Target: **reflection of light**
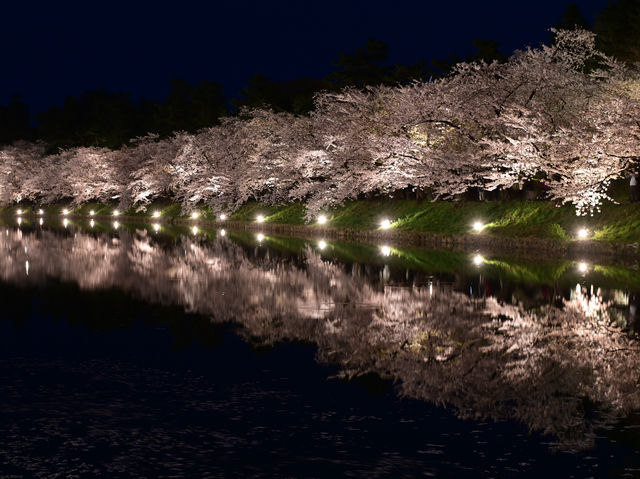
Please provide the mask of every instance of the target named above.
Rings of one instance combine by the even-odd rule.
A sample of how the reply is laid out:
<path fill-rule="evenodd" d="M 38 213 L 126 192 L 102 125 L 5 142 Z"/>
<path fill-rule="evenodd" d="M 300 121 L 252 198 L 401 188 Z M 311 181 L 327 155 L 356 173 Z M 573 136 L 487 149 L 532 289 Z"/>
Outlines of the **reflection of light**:
<path fill-rule="evenodd" d="M 19 209 L 16 211 L 17 215 L 21 215 L 22 213 L 22 209 Z"/>
<path fill-rule="evenodd" d="M 257 240 L 258 242 L 262 242 L 264 239 L 264 235 L 262 233 L 258 233 L 260 234 L 257 234 Z"/>
<path fill-rule="evenodd" d="M 90 210 L 89 214 L 91 215 L 89 216 L 93 216 L 95 215 L 95 211 L 94 210 Z"/>
<path fill-rule="evenodd" d="M 197 219 L 199 218 L 199 214 L 198 212 L 194 212 L 191 214 L 191 218 L 193 219 Z"/>
<path fill-rule="evenodd" d="M 39 215 L 43 215 L 44 213 L 43 209 L 39 209 L 38 212 Z"/>
<path fill-rule="evenodd" d="M 484 228 L 484 224 L 483 223 L 479 221 L 475 221 L 473 224 L 473 228 L 476 232 L 480 232 Z"/>
<path fill-rule="evenodd" d="M 320 240 L 318 243 L 318 247 L 320 250 L 324 250 L 322 249 L 326 248 L 327 244 L 324 240 Z"/>
<path fill-rule="evenodd" d="M 221 221 L 225 221 L 227 219 L 227 215 L 223 213 L 219 216 L 219 218 Z"/>
<path fill-rule="evenodd" d="M 41 217 L 39 220 L 39 224 L 42 225 L 43 225 L 43 220 Z"/>
<path fill-rule="evenodd" d="M 473 258 L 473 263 L 477 266 L 481 265 L 484 261 L 484 259 L 480 254 L 476 254 Z"/>
<path fill-rule="evenodd" d="M 391 249 L 389 246 L 385 245 L 384 245 L 380 247 L 380 251 L 383 256 L 389 256 L 391 253 Z"/>
<path fill-rule="evenodd" d="M 263 215 L 259 215 L 256 217 L 256 221 L 259 223 L 260 223 L 264 222 L 265 218 Z"/>
<path fill-rule="evenodd" d="M 119 210 L 115 209 L 117 210 L 114 210 L 112 214 L 114 215 L 112 216 L 118 216 L 120 214 Z"/>
<path fill-rule="evenodd" d="M 582 228 L 578 230 L 577 234 L 579 239 L 585 239 L 588 237 L 589 233 L 587 229 L 586 228 Z"/>
<path fill-rule="evenodd" d="M 161 213 L 158 211 L 154 211 L 153 213 L 153 217 L 156 218 L 160 217 Z"/>
<path fill-rule="evenodd" d="M 65 218 L 63 221 L 63 225 L 66 229 L 69 223 L 69 220 Z"/>
<path fill-rule="evenodd" d="M 220 230 L 220 235 L 223 236 L 225 236 L 226 235 L 226 231 L 223 229 Z"/>
<path fill-rule="evenodd" d="M 95 224 L 94 220 L 92 218 L 90 221 L 90 227 L 93 228 Z"/>
<path fill-rule="evenodd" d="M 195 235 L 198 233 L 198 228 L 197 226 L 193 226 L 192 229 L 192 234 Z"/>
<path fill-rule="evenodd" d="M 17 221 L 18 225 L 21 225 L 22 221 L 22 218 L 20 217 L 18 217 Z"/>
<path fill-rule="evenodd" d="M 116 231 L 119 227 L 119 223 L 118 221 L 114 221 L 113 224 L 114 229 L 116 229 Z"/>
<path fill-rule="evenodd" d="M 69 214 L 69 210 L 65 208 L 64 210 L 63 208 L 63 212 L 62 210 L 63 215 L 67 215 Z"/>
<path fill-rule="evenodd" d="M 391 226 L 391 221 L 388 219 L 382 219 L 380 223 L 380 228 L 383 229 L 389 229 Z"/>
<path fill-rule="evenodd" d="M 25 262 L 26 275 L 28 276 L 29 274 L 29 262 L 27 259 Z"/>
<path fill-rule="evenodd" d="M 318 223 L 321 224 L 325 224 L 327 221 L 327 217 L 324 215 L 320 215 L 317 220 Z"/>
<path fill-rule="evenodd" d="M 154 223 L 153 226 L 154 231 L 157 232 L 160 230 L 160 224 L 156 223 Z"/>
<path fill-rule="evenodd" d="M 578 268 L 579 272 L 583 273 L 587 272 L 588 268 L 588 264 L 585 262 L 581 262 L 579 263 L 578 264 Z"/>

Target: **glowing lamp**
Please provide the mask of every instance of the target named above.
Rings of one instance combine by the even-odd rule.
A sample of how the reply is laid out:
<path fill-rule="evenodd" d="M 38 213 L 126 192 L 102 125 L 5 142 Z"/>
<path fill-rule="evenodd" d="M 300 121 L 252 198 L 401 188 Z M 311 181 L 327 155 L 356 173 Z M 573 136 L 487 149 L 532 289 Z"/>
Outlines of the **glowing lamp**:
<path fill-rule="evenodd" d="M 95 211 L 94 210 L 90 210 L 89 214 L 91 215 L 89 216 L 93 216 L 95 215 Z"/>
<path fill-rule="evenodd" d="M 17 215 L 21 215 L 22 213 L 22 209 L 18 209 L 17 211 Z"/>
<path fill-rule="evenodd" d="M 324 250 L 326 248 L 327 244 L 324 240 L 320 240 L 318 243 L 318 247 L 320 250 Z"/>
<path fill-rule="evenodd" d="M 194 212 L 191 214 L 191 218 L 193 219 L 197 219 L 199 218 L 199 214 L 198 212 Z"/>
<path fill-rule="evenodd" d="M 221 221 L 225 221 L 227 219 L 227 215 L 223 213 L 219 216 L 219 218 Z"/>
<path fill-rule="evenodd" d="M 577 235 L 579 239 L 585 239 L 589 236 L 589 232 L 586 228 L 582 228 L 578 230 Z"/>
<path fill-rule="evenodd" d="M 112 216 L 118 216 L 120 214 L 119 210 L 115 209 L 117 210 L 114 210 L 112 214 L 114 215 Z"/>
<path fill-rule="evenodd" d="M 44 213 L 43 209 L 39 209 L 38 212 L 39 215 L 43 215 Z"/>
<path fill-rule="evenodd" d="M 320 215 L 317 220 L 318 224 L 325 224 L 327 221 L 327 217 L 324 215 Z"/>
<path fill-rule="evenodd" d="M 477 255 L 474 255 L 473 260 L 474 265 L 479 266 L 484 262 L 484 258 L 479 254 L 475 254 Z"/>
<path fill-rule="evenodd" d="M 62 210 L 63 215 L 67 215 L 69 214 L 69 210 L 65 208 L 64 210 L 63 208 L 63 212 Z"/>
<path fill-rule="evenodd" d="M 380 223 L 380 228 L 385 230 L 390 228 L 391 226 L 391 221 L 388 219 L 382 219 Z"/>
<path fill-rule="evenodd" d="M 476 221 L 473 223 L 473 227 L 474 231 L 479 232 L 484 228 L 484 224 L 483 223 L 479 221 Z"/>
<path fill-rule="evenodd" d="M 158 211 L 154 211 L 153 213 L 153 217 L 156 218 L 160 217 L 161 213 Z"/>
<path fill-rule="evenodd" d="M 265 217 L 263 215 L 259 215 L 256 217 L 256 221 L 259 223 L 263 223 L 265 221 Z"/>
<path fill-rule="evenodd" d="M 384 245 L 380 247 L 380 251 L 383 256 L 390 256 L 391 252 L 391 248 L 388 246 L 386 245 Z"/>

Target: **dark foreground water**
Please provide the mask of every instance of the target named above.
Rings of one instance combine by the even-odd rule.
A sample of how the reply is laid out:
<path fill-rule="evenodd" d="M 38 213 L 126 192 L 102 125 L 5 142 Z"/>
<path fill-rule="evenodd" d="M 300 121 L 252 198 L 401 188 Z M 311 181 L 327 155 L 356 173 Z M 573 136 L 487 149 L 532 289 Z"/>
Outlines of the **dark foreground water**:
<path fill-rule="evenodd" d="M 637 339 L 640 280 L 636 265 L 538 259 L 509 260 L 454 253 L 240 235 L 120 226 L 118 230 L 70 224 L 58 231 L 21 225 L 22 230 L 7 227 L 0 231 L 0 385 L 0 477 L 542 477 L 640 477 L 640 345 Z"/>

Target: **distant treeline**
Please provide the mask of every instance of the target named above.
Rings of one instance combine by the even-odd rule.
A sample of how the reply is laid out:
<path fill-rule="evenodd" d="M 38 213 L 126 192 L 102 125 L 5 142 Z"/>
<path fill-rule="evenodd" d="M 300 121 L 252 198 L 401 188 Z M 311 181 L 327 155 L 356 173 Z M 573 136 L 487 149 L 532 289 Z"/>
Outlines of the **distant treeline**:
<path fill-rule="evenodd" d="M 506 57 L 500 52 L 497 42 L 479 39 L 473 41 L 475 53 L 463 59 L 450 54 L 449 58 L 418 62 L 408 65 L 390 62 L 386 44 L 372 39 L 356 52 L 341 54 L 333 64 L 333 71 L 324 78 L 299 78 L 287 81 L 273 81 L 260 74 L 253 75 L 236 98 L 227 98 L 220 83 L 207 80 L 194 84 L 178 79 L 172 79 L 170 93 L 164 101 L 144 99 L 135 102 L 129 93 L 103 90 L 87 91 L 77 96 L 69 95 L 62 105 L 54 105 L 32 116 L 26 103 L 17 95 L 13 96 L 8 104 L 0 106 L 0 145 L 12 144 L 16 140 L 43 140 L 52 154 L 61 149 L 79 146 L 118 148 L 129 143 L 131 139 L 153 133 L 165 138 L 177 131 L 195 132 L 202 128 L 216 125 L 222 117 L 235 114 L 243 108 L 270 108 L 274 111 L 305 115 L 313 109 L 314 96 L 321 91 L 339 91 L 347 87 L 361 88 L 367 85 L 403 85 L 413 81 L 446 76 L 451 72 L 455 64 L 462 61 L 505 61 Z M 640 61 L 640 3 L 636 0 L 619 0 L 611 3 L 598 15 L 594 25 L 589 25 L 575 4 L 570 4 L 557 24 L 558 28 L 587 27 L 598 33 L 598 50 L 631 64 Z"/>

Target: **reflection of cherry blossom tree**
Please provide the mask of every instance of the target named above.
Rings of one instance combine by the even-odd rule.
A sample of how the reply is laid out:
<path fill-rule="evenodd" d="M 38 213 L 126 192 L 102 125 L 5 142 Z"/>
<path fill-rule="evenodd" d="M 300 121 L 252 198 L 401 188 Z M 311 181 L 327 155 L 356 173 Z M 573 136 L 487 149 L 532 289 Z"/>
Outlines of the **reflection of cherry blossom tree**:
<path fill-rule="evenodd" d="M 549 305 L 530 312 L 519 306 L 501 304 L 493 298 L 475 299 L 446 287 L 426 288 L 374 285 L 363 276 L 348 274 L 341 265 L 326 262 L 310 249 L 304 251 L 304 261 L 278 259 L 270 255 L 250 260 L 245 250 L 224 238 L 208 245 L 184 237 L 177 245 L 160 247 L 144 230 L 135 234 L 119 233 L 119 237 L 76 235 L 64 238 L 46 230 L 37 235 L 13 231 L 0 236 L 0 277 L 4 281 L 30 285 L 51 277 L 78 284 L 82 289 L 115 288 L 154 303 L 179 305 L 188 310 L 211 316 L 213 322 L 239 322 L 248 339 L 269 344 L 289 339 L 317 343 L 319 359 L 339 365 L 344 376 L 351 377 L 372 372 L 398 381 L 401 394 L 453 407 L 462 416 L 518 419 L 533 429 L 555 434 L 565 445 L 588 446 L 593 428 L 608 418 L 614 419 L 640 407 L 640 391 L 637 386 L 640 347 L 610 320 L 608 305 L 597 292 L 591 296 L 579 288 L 561 308 Z M 594 408 L 596 415 L 584 407 Z"/>

